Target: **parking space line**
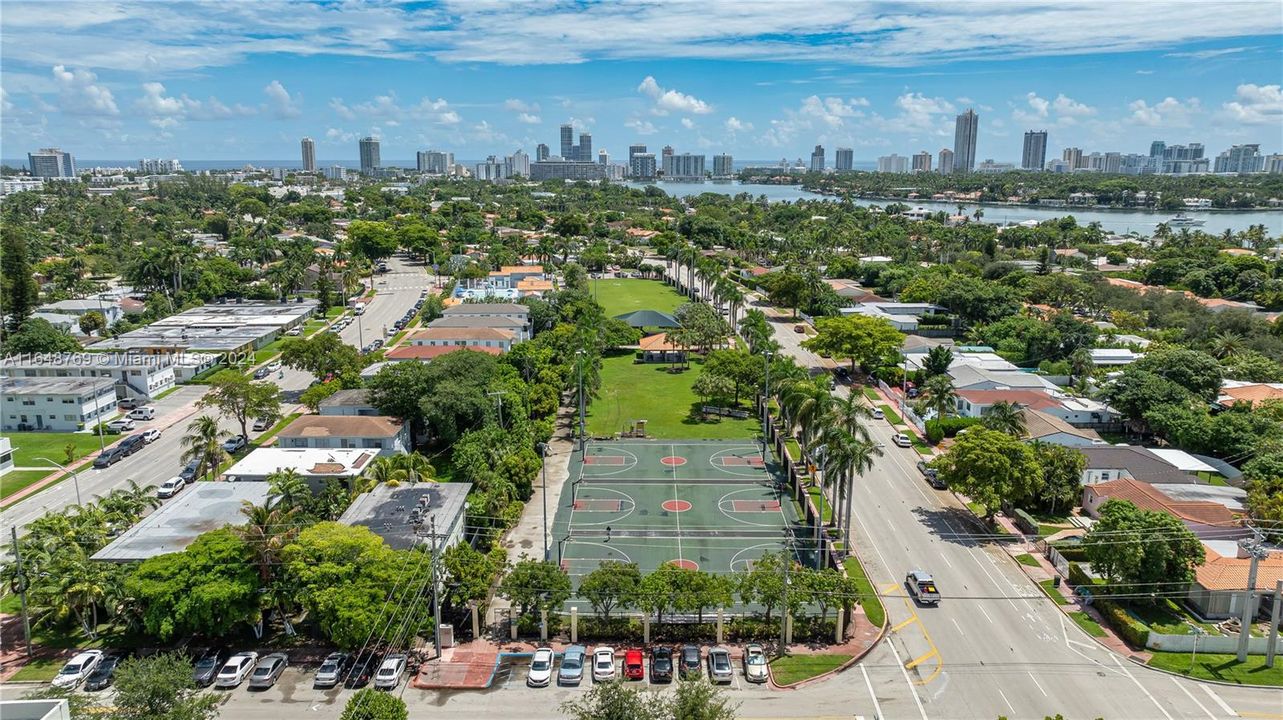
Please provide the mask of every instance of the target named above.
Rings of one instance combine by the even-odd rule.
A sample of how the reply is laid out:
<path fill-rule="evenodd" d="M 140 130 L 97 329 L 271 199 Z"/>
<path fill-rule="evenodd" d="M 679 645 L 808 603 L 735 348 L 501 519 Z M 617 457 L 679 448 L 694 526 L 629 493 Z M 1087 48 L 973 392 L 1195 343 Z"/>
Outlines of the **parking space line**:
<path fill-rule="evenodd" d="M 1194 696 L 1182 683 L 1171 677 L 1172 682 L 1193 702 L 1207 715 L 1210 720 L 1215 720 L 1215 716 L 1197 699 Z"/>
<path fill-rule="evenodd" d="M 960 625 L 955 618 L 951 618 L 951 620 L 954 624 L 960 634 L 965 637 L 965 633 Z"/>
<path fill-rule="evenodd" d="M 913 698 L 922 720 L 928 720 L 928 717 L 922 704 L 916 688 L 911 680 L 900 656 L 895 646 L 894 642 L 886 643 L 891 649 L 896 659 L 897 664 L 900 668 L 902 676 L 909 687 Z"/>
<path fill-rule="evenodd" d="M 923 655 L 910 661 L 905 666 L 906 669 L 912 669 L 923 662 L 939 655 L 938 650 L 932 649 Z"/>
<path fill-rule="evenodd" d="M 1035 675 L 1031 672 L 1027 673 L 1036 686 L 1045 697 L 1049 695 L 1037 680 Z"/>
<path fill-rule="evenodd" d="M 898 632 L 905 627 L 913 623 L 918 621 L 919 617 L 915 614 L 912 614 L 909 618 L 898 624 L 892 627 L 891 632 Z"/>
<path fill-rule="evenodd" d="M 1228 715 L 1232 717 L 1236 717 L 1240 716 L 1206 684 L 1200 683 L 1198 684 L 1210 698 Z"/>
<path fill-rule="evenodd" d="M 861 663 L 860 668 L 866 686 L 870 694 L 875 712 L 875 717 L 882 718 L 883 714 L 869 676 L 865 667 Z"/>

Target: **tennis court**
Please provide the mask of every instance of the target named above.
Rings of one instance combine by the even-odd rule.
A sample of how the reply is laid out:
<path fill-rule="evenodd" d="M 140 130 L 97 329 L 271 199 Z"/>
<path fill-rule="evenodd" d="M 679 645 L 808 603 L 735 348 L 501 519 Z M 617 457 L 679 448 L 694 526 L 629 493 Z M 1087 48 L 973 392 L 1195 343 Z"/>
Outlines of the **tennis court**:
<path fill-rule="evenodd" d="M 589 442 L 583 453 L 575 453 L 569 466 L 573 485 L 564 492 L 554 520 L 553 535 L 560 561 L 576 585 L 582 576 L 596 569 L 604 559 L 636 563 L 647 574 L 667 562 L 716 574 L 742 572 L 764 553 L 790 548 L 803 563 L 810 554 L 810 532 L 800 526 L 796 508 L 772 461 L 763 459 L 761 445 L 743 441 L 667 441 L 615 440 Z"/>

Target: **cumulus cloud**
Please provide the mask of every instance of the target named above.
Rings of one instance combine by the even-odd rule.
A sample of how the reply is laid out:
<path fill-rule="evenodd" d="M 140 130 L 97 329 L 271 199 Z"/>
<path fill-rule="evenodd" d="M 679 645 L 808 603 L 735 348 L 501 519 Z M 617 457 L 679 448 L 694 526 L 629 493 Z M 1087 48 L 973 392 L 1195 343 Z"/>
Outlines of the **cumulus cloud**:
<path fill-rule="evenodd" d="M 650 135 L 655 134 L 658 130 L 651 122 L 637 118 L 632 118 L 624 123 L 626 127 L 632 130 L 638 135 Z"/>
<path fill-rule="evenodd" d="M 694 122 L 689 118 L 682 118 L 680 122 L 684 128 L 689 129 L 693 129 L 695 126 Z"/>
<path fill-rule="evenodd" d="M 540 108 L 539 103 L 528 103 L 519 99 L 512 98 L 505 100 L 504 109 L 517 112 L 528 112 L 532 113 L 539 112 Z"/>
<path fill-rule="evenodd" d="M 328 106 L 341 118 L 347 120 L 378 121 L 386 124 L 421 121 L 425 121 L 441 125 L 456 125 L 463 121 L 461 117 L 445 99 L 424 97 L 417 103 L 408 107 L 402 107 L 395 92 L 390 91 L 364 102 L 349 104 L 340 98 L 332 98 Z"/>
<path fill-rule="evenodd" d="M 1236 89 L 1235 99 L 1222 105 L 1221 115 L 1227 119 L 1244 124 L 1256 125 L 1263 124 L 1278 127 L 1283 124 L 1283 89 L 1279 84 L 1270 85 L 1240 84 Z"/>
<path fill-rule="evenodd" d="M 733 133 L 736 132 L 745 132 L 753 130 L 753 124 L 749 122 L 740 121 L 737 117 L 733 116 L 724 121 L 726 130 Z"/>
<path fill-rule="evenodd" d="M 654 101 L 653 113 L 659 115 L 665 115 L 671 112 L 681 112 L 695 114 L 707 114 L 713 112 L 713 106 L 693 96 L 682 93 L 672 89 L 664 89 L 657 82 L 653 76 L 646 76 L 636 90 Z"/>
<path fill-rule="evenodd" d="M 147 82 L 142 85 L 143 93 L 134 106 L 158 129 L 167 130 L 186 120 L 195 121 L 223 120 L 256 114 L 254 109 L 240 104 L 230 106 L 215 97 L 211 97 L 204 101 L 191 98 L 185 94 L 178 96 L 167 95 L 165 86 L 158 82 Z"/>
<path fill-rule="evenodd" d="M 264 92 L 269 98 L 268 107 L 277 118 L 291 118 L 301 116 L 301 94 L 297 98 L 292 96 L 279 80 L 274 80 L 264 88 Z"/>
<path fill-rule="evenodd" d="M 541 120 L 540 116 L 525 112 L 520 112 L 516 117 L 518 121 L 524 124 L 540 124 Z"/>
<path fill-rule="evenodd" d="M 1152 106 L 1142 99 L 1134 100 L 1127 106 L 1131 113 L 1127 119 L 1134 124 L 1149 127 L 1160 127 L 1183 128 L 1191 127 L 1193 117 L 1202 114 L 1201 104 L 1198 98 L 1188 98 L 1182 101 L 1170 96 Z"/>
<path fill-rule="evenodd" d="M 789 145 L 793 139 L 802 134 L 833 132 L 848 128 L 852 121 L 865 117 L 865 113 L 861 108 L 867 107 L 869 103 L 866 98 L 843 98 L 834 96 L 824 97 L 813 95 L 803 99 L 798 109 L 785 109 L 783 118 L 770 120 L 770 126 L 761 137 L 761 141 L 776 147 Z"/>
<path fill-rule="evenodd" d="M 1043 99 L 1034 92 L 1028 92 L 1025 97 L 1027 107 L 1014 109 L 1011 117 L 1020 122 L 1037 122 L 1066 125 L 1075 124 L 1078 118 L 1088 117 L 1096 114 L 1097 109 L 1060 93 L 1054 100 Z"/>
<path fill-rule="evenodd" d="M 93 115 L 119 115 L 119 110 L 113 95 L 109 89 L 97 83 L 97 76 L 88 70 L 80 69 L 69 69 L 62 65 L 56 65 L 52 69 L 53 78 L 57 86 L 62 111 L 70 114 Z"/>
<path fill-rule="evenodd" d="M 956 112 L 956 107 L 944 98 L 926 96 L 919 92 L 911 92 L 900 95 L 893 104 L 899 112 L 894 118 L 880 120 L 879 125 L 885 130 L 899 132 L 932 132 L 938 134 L 945 134 L 946 124 L 952 121 L 951 115 Z"/>

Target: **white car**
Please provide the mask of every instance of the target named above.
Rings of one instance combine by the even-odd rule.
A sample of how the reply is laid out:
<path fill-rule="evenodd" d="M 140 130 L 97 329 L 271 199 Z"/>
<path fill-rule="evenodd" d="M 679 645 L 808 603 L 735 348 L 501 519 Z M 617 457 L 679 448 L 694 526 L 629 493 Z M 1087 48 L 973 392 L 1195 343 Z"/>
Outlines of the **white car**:
<path fill-rule="evenodd" d="M 912 444 L 910 439 L 905 433 L 897 433 L 893 438 L 893 442 L 898 446 L 904 448 L 911 447 Z"/>
<path fill-rule="evenodd" d="M 155 415 L 155 409 L 150 407 L 139 407 L 129 412 L 127 417 L 134 420 L 148 421 L 154 419 Z"/>
<path fill-rule="evenodd" d="M 552 649 L 547 647 L 537 648 L 534 654 L 530 667 L 527 679 L 527 685 L 531 687 L 547 687 L 551 680 L 553 670 L 554 654 Z"/>
<path fill-rule="evenodd" d="M 615 679 L 615 653 L 612 647 L 606 646 L 600 646 L 593 651 L 592 672 L 594 681 L 609 681 Z"/>
<path fill-rule="evenodd" d="M 405 654 L 394 654 L 388 656 L 381 664 L 375 676 L 374 687 L 378 689 L 395 689 L 399 684 L 401 677 L 405 673 L 407 658 Z"/>
<path fill-rule="evenodd" d="M 257 662 L 259 657 L 257 652 L 244 652 L 231 656 L 220 670 L 215 680 L 215 686 L 221 688 L 234 688 L 240 685 L 252 672 Z"/>
<path fill-rule="evenodd" d="M 879 420 L 885 419 L 885 414 L 883 410 L 879 408 L 873 408 L 871 411 L 871 418 Z"/>
<path fill-rule="evenodd" d="M 160 430 L 152 428 L 144 431 L 142 435 L 144 442 L 149 444 L 161 438 Z"/>
<path fill-rule="evenodd" d="M 745 677 L 747 681 L 754 683 L 765 683 L 768 678 L 768 662 L 762 646 L 757 644 L 751 644 L 745 647 L 744 658 Z"/>
<path fill-rule="evenodd" d="M 157 497 L 163 499 L 169 498 L 175 495 L 185 487 L 186 481 L 180 476 L 174 476 L 162 483 L 157 489 Z"/>
<path fill-rule="evenodd" d="M 299 336 L 302 332 L 301 328 L 296 327 L 292 328 L 286 332 L 286 335 L 291 336 Z"/>
<path fill-rule="evenodd" d="M 266 366 L 267 369 L 272 372 L 276 372 L 281 370 L 282 366 L 281 362 L 278 360 L 268 363 Z"/>
<path fill-rule="evenodd" d="M 89 676 L 98 666 L 103 656 L 103 650 L 88 650 L 79 653 L 66 663 L 52 682 L 54 688 L 74 688 Z"/>
<path fill-rule="evenodd" d="M 106 428 L 109 431 L 119 433 L 132 430 L 135 426 L 134 420 L 127 418 L 118 418 L 107 423 Z"/>

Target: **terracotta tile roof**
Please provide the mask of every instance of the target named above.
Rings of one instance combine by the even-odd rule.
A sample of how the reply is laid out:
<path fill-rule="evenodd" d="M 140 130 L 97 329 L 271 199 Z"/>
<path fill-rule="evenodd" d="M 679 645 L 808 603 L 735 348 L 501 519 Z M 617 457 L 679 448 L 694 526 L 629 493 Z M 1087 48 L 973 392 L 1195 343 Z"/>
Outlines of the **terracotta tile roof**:
<path fill-rule="evenodd" d="M 1283 400 L 1283 386 L 1261 383 L 1224 389 L 1222 393 L 1222 398 L 1226 397 L 1231 398 L 1224 404 L 1234 404 L 1240 402 L 1246 402 L 1255 405 L 1270 400 Z"/>
<path fill-rule="evenodd" d="M 1235 527 L 1239 525 L 1236 515 L 1222 504 L 1209 501 L 1178 501 L 1168 496 L 1150 484 L 1130 479 L 1123 479 L 1087 486 L 1088 492 L 1100 497 L 1128 501 L 1142 509 L 1167 513 L 1182 520 L 1203 525 L 1226 527 Z"/>
<path fill-rule="evenodd" d="M 553 281 L 535 278 L 526 278 L 519 281 L 516 286 L 519 291 L 549 291 L 554 290 Z"/>
<path fill-rule="evenodd" d="M 411 344 L 430 341 L 467 341 L 471 340 L 480 341 L 490 340 L 497 341 L 512 341 L 515 337 L 513 333 L 502 329 L 487 327 L 430 327 L 412 334 L 408 339 Z"/>
<path fill-rule="evenodd" d="M 1205 563 L 1195 569 L 1196 583 L 1208 590 L 1231 591 L 1246 589 L 1249 574 L 1250 560 L 1246 558 L 1224 557 L 1205 546 Z M 1272 591 L 1278 581 L 1283 578 L 1283 553 L 1274 552 L 1259 562 L 1255 590 Z"/>
<path fill-rule="evenodd" d="M 475 346 L 466 347 L 452 346 L 404 345 L 384 353 L 385 359 L 394 361 L 413 360 L 431 360 L 452 352 L 466 351 L 480 352 L 496 356 L 504 354 L 502 349 L 497 347 Z"/>
<path fill-rule="evenodd" d="M 661 332 L 642 338 L 639 344 L 640 349 L 644 351 L 674 351 L 682 349 L 668 342 L 667 333 Z"/>
<path fill-rule="evenodd" d="M 380 438 L 394 437 L 401 431 L 402 425 L 393 418 L 385 416 L 336 416 L 302 415 L 278 433 L 278 437 L 357 437 Z"/>
<path fill-rule="evenodd" d="M 1060 402 L 1045 393 L 1033 390 L 1013 389 L 996 389 L 992 390 L 960 390 L 956 392 L 957 396 L 966 399 L 974 405 L 989 406 L 1002 401 L 1016 404 L 1037 410 L 1044 410 L 1061 406 Z"/>

